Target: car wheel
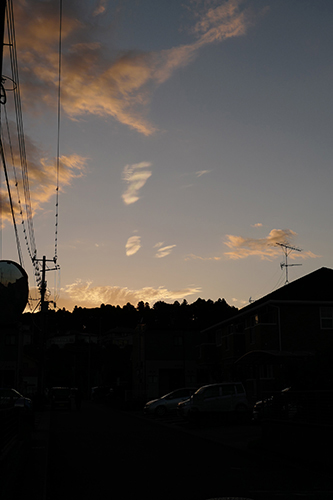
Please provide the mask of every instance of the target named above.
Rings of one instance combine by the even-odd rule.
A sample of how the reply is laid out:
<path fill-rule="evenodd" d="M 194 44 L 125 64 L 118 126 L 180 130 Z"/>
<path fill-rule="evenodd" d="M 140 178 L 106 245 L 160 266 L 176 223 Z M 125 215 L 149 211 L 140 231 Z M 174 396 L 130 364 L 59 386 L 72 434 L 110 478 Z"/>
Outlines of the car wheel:
<path fill-rule="evenodd" d="M 158 417 L 162 417 L 166 414 L 166 410 L 165 406 L 158 406 L 155 410 L 155 415 Z"/>

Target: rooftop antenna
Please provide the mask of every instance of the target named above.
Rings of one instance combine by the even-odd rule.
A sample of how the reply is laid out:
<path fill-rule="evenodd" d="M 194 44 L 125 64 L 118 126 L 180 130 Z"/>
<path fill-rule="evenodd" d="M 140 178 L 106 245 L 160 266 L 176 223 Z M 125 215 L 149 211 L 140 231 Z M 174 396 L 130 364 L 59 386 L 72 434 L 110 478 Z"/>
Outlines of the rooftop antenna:
<path fill-rule="evenodd" d="M 285 268 L 286 272 L 286 276 L 285 285 L 289 283 L 288 276 L 288 268 L 294 266 L 300 266 L 303 264 L 288 264 L 288 258 L 289 254 L 293 251 L 296 251 L 301 252 L 302 250 L 296 247 L 294 247 L 287 245 L 283 243 L 275 243 L 279 246 L 282 247 L 285 257 L 285 262 L 280 264 L 281 269 Z"/>

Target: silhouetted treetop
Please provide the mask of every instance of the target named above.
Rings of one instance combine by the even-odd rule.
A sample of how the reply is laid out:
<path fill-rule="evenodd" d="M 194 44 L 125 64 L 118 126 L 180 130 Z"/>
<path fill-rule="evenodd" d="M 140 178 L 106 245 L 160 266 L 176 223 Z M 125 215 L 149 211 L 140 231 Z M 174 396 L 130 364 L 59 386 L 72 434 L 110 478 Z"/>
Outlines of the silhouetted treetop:
<path fill-rule="evenodd" d="M 228 305 L 224 298 L 220 298 L 215 302 L 198 298 L 194 303 L 190 304 L 184 299 L 181 304 L 177 300 L 173 304 L 158 300 L 151 308 L 148 302 L 139 301 L 136 307 L 129 303 L 122 307 L 104 304 L 97 308 L 83 308 L 76 305 L 72 313 L 64 309 L 54 310 L 49 310 L 47 314 L 48 329 L 51 334 L 62 333 L 70 331 L 82 332 L 103 333 L 118 327 L 134 329 L 140 325 L 144 325 L 147 329 L 172 330 L 186 329 L 201 330 L 228 318 L 237 312 L 237 308 Z M 23 323 L 38 322 L 39 314 L 25 313 L 23 317 Z"/>

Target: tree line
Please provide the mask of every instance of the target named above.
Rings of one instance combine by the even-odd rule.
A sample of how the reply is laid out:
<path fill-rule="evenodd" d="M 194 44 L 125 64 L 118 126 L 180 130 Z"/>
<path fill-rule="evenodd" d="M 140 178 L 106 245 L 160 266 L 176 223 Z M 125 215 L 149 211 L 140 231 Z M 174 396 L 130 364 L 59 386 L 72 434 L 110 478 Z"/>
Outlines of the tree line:
<path fill-rule="evenodd" d="M 171 304 L 163 301 L 158 301 L 151 307 L 148 302 L 139 301 L 136 307 L 129 303 L 123 306 L 106 304 L 101 304 L 100 307 L 90 308 L 75 306 L 72 312 L 65 309 L 48 309 L 47 314 L 47 329 L 49 334 L 61 334 L 69 331 L 99 333 L 104 333 L 115 328 L 125 328 L 134 329 L 140 326 L 151 329 L 164 330 L 194 329 L 201 330 L 220 322 L 236 314 L 238 309 L 227 304 L 224 298 L 214 301 L 199 298 L 190 305 L 185 299 L 181 303 L 177 301 Z M 28 324 L 33 322 L 38 325 L 40 313 L 24 313 L 23 318 L 23 323 Z"/>

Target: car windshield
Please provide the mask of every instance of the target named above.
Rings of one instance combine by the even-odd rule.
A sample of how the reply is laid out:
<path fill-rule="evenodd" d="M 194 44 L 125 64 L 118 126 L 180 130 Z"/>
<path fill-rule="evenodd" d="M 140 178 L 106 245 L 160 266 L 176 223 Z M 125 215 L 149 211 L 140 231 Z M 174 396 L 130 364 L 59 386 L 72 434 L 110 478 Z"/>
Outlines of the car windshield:
<path fill-rule="evenodd" d="M 21 397 L 23 397 L 19 392 L 14 389 L 12 389 L 13 394 L 14 392 L 13 397 L 23 398 Z"/>
<path fill-rule="evenodd" d="M 190 388 L 186 388 L 182 389 L 179 389 L 167 394 L 160 399 L 172 400 L 170 399 L 173 399 L 188 397 L 189 398 L 194 389 L 193 390 Z"/>
<path fill-rule="evenodd" d="M 198 389 L 194 394 L 196 395 L 202 393 L 204 391 L 205 387 L 202 387 Z"/>

